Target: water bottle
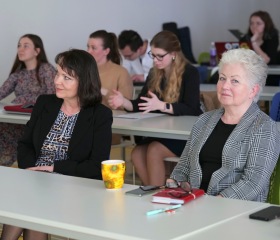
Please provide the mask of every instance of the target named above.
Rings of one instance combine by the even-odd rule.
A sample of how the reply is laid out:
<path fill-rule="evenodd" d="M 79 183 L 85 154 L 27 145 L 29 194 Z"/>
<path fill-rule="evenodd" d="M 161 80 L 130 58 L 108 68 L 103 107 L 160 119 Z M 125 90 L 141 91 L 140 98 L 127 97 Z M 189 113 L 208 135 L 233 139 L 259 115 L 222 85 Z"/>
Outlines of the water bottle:
<path fill-rule="evenodd" d="M 217 53 L 216 49 L 215 44 L 214 42 L 211 42 L 210 51 L 210 66 L 211 66 L 213 67 L 217 65 Z"/>

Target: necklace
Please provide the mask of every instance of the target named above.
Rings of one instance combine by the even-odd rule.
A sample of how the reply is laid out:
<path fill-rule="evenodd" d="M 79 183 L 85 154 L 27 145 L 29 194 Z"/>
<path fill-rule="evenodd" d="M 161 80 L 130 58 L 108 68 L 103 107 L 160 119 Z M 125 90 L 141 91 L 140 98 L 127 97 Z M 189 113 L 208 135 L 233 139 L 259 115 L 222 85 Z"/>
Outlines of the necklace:
<path fill-rule="evenodd" d="M 71 110 L 66 109 L 65 105 L 62 105 L 61 110 L 63 112 L 68 116 L 71 116 L 76 114 L 80 112 L 80 108 L 79 107 L 71 109 Z"/>

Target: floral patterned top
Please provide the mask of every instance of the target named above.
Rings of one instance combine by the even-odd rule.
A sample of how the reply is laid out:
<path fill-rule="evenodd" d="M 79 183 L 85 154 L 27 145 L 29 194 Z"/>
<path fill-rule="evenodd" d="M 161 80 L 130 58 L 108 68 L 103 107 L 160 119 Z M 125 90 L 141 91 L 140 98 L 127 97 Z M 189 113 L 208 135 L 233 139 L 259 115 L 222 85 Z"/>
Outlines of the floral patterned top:
<path fill-rule="evenodd" d="M 53 125 L 50 130 L 45 139 L 35 166 L 48 166 L 52 165 L 54 161 L 63 160 L 67 160 L 68 158 L 67 154 L 68 150 L 68 147 L 74 127 L 79 114 L 71 115 L 73 116 L 68 116 L 60 110 L 58 115 Z"/>
<path fill-rule="evenodd" d="M 39 69 L 39 76 L 41 84 L 38 81 L 36 77 L 36 69 L 31 70 L 23 69 L 11 74 L 7 80 L 3 84 L 0 88 L 0 100 L 1 100 L 13 92 L 15 93 L 16 98 L 11 102 L 16 104 L 35 103 L 38 96 L 42 94 L 51 94 L 55 93 L 54 78 L 56 74 L 56 70 L 51 64 L 47 63 L 42 63 Z"/>

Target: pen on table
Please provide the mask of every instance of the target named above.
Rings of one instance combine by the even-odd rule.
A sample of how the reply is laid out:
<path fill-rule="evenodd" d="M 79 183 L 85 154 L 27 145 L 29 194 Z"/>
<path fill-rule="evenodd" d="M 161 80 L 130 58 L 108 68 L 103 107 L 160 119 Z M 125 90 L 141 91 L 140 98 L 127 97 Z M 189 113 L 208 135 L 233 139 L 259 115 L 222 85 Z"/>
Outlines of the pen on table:
<path fill-rule="evenodd" d="M 147 217 L 148 216 L 153 215 L 160 213 L 167 212 L 167 211 L 179 208 L 183 205 L 181 204 L 177 204 L 179 205 L 175 205 L 170 207 L 158 209 L 153 210 L 146 212 Z"/>

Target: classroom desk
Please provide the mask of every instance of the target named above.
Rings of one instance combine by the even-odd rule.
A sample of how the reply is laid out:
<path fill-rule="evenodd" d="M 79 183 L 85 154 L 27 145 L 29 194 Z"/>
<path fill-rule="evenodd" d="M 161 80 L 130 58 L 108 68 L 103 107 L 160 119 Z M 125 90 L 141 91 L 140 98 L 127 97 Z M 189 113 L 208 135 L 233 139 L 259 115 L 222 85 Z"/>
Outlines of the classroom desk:
<path fill-rule="evenodd" d="M 268 73 L 267 71 L 268 75 L 280 75 L 280 65 L 268 65 Z"/>
<path fill-rule="evenodd" d="M 117 133 L 125 135 L 131 135 L 146 136 L 164 138 L 176 139 L 187 140 L 191 130 L 194 123 L 197 119 L 197 116 L 169 116 L 165 115 L 162 116 L 144 119 L 127 119 L 115 118 L 113 119 L 112 130 L 113 133 Z M 26 124 L 29 119 L 30 119 L 30 115 L 16 114 L 6 113 L 0 110 L 0 122 L 12 123 L 19 124 Z M 113 110 L 113 114 L 125 113 L 126 112 L 114 111 Z"/>
<path fill-rule="evenodd" d="M 184 239 L 206 229 L 212 228 L 244 214 L 248 214 L 268 206 L 268 204 L 249 201 L 234 200 L 210 196 L 203 196 L 179 208 L 173 214 L 163 213 L 147 217 L 146 212 L 150 210 L 166 207 L 167 205 L 151 203 L 151 195 L 140 197 L 125 195 L 125 191 L 133 189 L 136 185 L 124 185 L 123 189 L 117 190 L 106 190 L 102 181 L 67 176 L 5 167 L 0 167 L 0 187 L 1 191 L 0 206 L 0 222 L 71 238 L 86 240 L 94 239 L 145 240 L 173 240 Z"/>
<path fill-rule="evenodd" d="M 196 116 L 172 116 L 164 115 L 157 117 L 142 119 L 129 119 L 115 118 L 114 116 L 112 127 L 112 132 L 125 135 L 132 135 L 165 138 L 183 140 L 188 140 L 193 125 L 198 117 Z M 30 115 L 16 114 L 11 114 L 0 111 L 0 122 L 12 123 L 19 124 L 26 124 L 29 119 L 30 119 Z M 113 114 L 120 114 L 120 111 L 113 111 Z M 280 122 L 277 122 L 278 128 L 280 132 Z"/>
<path fill-rule="evenodd" d="M 270 101 L 271 101 L 276 92 L 280 92 L 280 87 L 278 86 L 264 86 L 262 93 L 261 92 L 259 100 Z M 216 91 L 216 84 L 200 84 L 200 91 Z"/>
<path fill-rule="evenodd" d="M 193 125 L 198 117 L 196 116 L 175 116 L 163 115 L 161 116 L 143 119 L 134 119 L 114 118 L 112 128 L 112 132 L 127 135 L 132 135 L 165 138 L 183 140 L 187 140 L 190 134 Z M 120 113 L 120 111 L 114 111 L 114 115 Z"/>
<path fill-rule="evenodd" d="M 187 240 L 203 240 L 207 239 L 224 240 L 224 239 L 229 240 L 245 239 L 262 240 L 279 240 L 280 234 L 280 219 L 276 219 L 269 222 L 254 220 L 248 218 L 248 214 L 243 214 L 238 217 L 233 219 L 232 219 L 214 227 L 200 231 L 193 235 L 184 239 Z"/>
<path fill-rule="evenodd" d="M 270 101 L 271 101 L 276 92 L 280 92 L 280 87 L 278 86 L 265 86 L 263 89 L 262 94 L 261 92 L 259 100 Z M 216 84 L 200 84 L 200 91 L 216 91 Z M 142 88 L 141 86 L 135 86 L 135 93 L 137 96 L 140 92 Z M 279 70 L 280 72 L 280 67 Z"/>
<path fill-rule="evenodd" d="M 268 75 L 280 75 L 280 65 L 268 65 L 267 72 Z M 214 67 L 208 66 L 204 66 L 208 68 L 206 69 L 211 72 L 214 68 L 215 72 L 218 70 L 218 66 Z M 202 65 L 197 64 L 193 64 L 193 66 L 198 67 Z"/>
<path fill-rule="evenodd" d="M 30 118 L 30 114 L 16 114 L 6 113 L 1 110 L 0 111 L 0 122 L 8 123 L 21 124 L 26 124 L 27 122 Z"/>
<path fill-rule="evenodd" d="M 280 75 L 280 65 L 268 65 L 267 72 L 268 75 Z M 218 72 L 218 66 L 214 67 L 208 66 L 206 66 L 208 71 L 212 73 L 210 73 L 211 77 L 217 70 Z M 198 67 L 201 65 L 197 64 L 193 64 L 194 66 Z"/>

